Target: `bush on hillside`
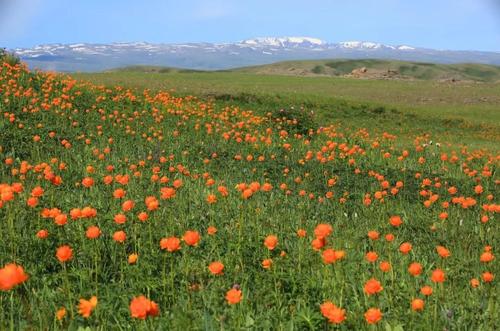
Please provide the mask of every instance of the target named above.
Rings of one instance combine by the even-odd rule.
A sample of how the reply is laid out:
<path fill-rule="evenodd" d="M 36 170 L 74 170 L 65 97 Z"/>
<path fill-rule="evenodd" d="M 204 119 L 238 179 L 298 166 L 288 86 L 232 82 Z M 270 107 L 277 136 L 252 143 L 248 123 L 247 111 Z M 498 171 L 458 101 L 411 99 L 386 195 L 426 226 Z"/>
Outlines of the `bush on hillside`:
<path fill-rule="evenodd" d="M 5 62 L 12 66 L 16 65 L 20 63 L 20 61 L 19 57 L 14 54 L 9 52 L 4 48 L 2 49 L 0 49 L 0 62 L 3 63 Z"/>
<path fill-rule="evenodd" d="M 279 129 L 284 129 L 289 133 L 307 134 L 311 131 L 309 130 L 316 131 L 319 127 L 314 116 L 314 112 L 306 109 L 302 107 L 297 108 L 292 106 L 288 108 L 277 111 L 272 113 L 272 117 L 278 126 Z"/>
<path fill-rule="evenodd" d="M 325 67 L 321 65 L 316 65 L 312 70 L 313 73 L 317 74 L 321 74 L 325 73 Z"/>

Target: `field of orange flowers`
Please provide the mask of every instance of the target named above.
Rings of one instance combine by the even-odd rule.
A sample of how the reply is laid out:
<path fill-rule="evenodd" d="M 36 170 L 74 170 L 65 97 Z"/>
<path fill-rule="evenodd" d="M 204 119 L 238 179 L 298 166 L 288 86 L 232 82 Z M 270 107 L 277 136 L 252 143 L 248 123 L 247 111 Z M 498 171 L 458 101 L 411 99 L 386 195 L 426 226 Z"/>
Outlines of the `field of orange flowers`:
<path fill-rule="evenodd" d="M 99 87 L 54 74 L 30 72 L 23 67 L 3 64 L 0 70 L 0 329 L 98 329 L 227 330 L 256 329 L 290 330 L 367 329 L 400 330 L 492 330 L 500 328 L 497 281 L 498 267 L 495 252 L 498 246 L 498 168 L 499 155 L 460 148 L 443 148 L 422 135 L 402 149 L 395 135 L 336 125 L 307 127 L 299 111 L 256 112 L 189 97 L 177 97 L 167 93 Z"/>

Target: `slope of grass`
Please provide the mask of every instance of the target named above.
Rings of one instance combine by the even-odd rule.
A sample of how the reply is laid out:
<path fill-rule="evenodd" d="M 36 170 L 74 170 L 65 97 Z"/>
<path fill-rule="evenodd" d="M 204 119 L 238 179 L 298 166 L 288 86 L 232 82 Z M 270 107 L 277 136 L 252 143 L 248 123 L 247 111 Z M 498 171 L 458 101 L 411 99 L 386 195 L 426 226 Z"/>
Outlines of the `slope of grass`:
<path fill-rule="evenodd" d="M 427 80 L 459 80 L 489 82 L 495 82 L 500 81 L 500 67 L 490 65 L 476 64 L 440 64 L 413 62 L 397 61 L 391 61 L 371 59 L 363 60 L 322 60 L 300 61 L 290 61 L 280 62 L 273 64 L 248 67 L 236 69 L 233 71 L 263 74 L 282 75 L 323 76 L 342 76 L 350 74 L 354 69 L 367 68 L 367 73 L 358 77 L 375 78 L 393 78 Z"/>
<path fill-rule="evenodd" d="M 169 73 L 188 73 L 205 72 L 203 71 L 190 69 L 174 68 L 175 67 L 155 66 L 137 65 L 135 66 L 130 66 L 122 67 L 105 71 L 108 72 L 125 72 L 148 73 L 158 73 L 162 74 Z"/>
<path fill-rule="evenodd" d="M 174 72 L 165 74 L 133 72 L 113 72 L 109 73 L 79 74 L 73 76 L 79 79 L 108 86 L 119 85 L 137 89 L 168 90 L 180 95 L 195 95 L 203 98 L 209 97 L 217 100 L 237 102 L 243 107 L 251 109 L 261 109 L 271 111 L 292 106 L 314 111 L 325 121 L 341 121 L 345 124 L 355 127 L 377 127 L 383 130 L 409 131 L 413 134 L 416 130 L 432 133 L 437 139 L 452 142 L 459 142 L 476 147 L 498 148 L 500 136 L 500 84 L 488 83 L 463 83 L 459 84 L 430 81 L 361 80 L 354 79 L 325 77 L 296 77 L 277 75 L 265 75 L 237 72 L 209 72 L 187 73 Z"/>
<path fill-rule="evenodd" d="M 443 147 L 428 141 L 437 129 L 435 120 L 415 117 L 413 122 L 427 128 L 411 127 L 411 115 L 382 107 L 358 106 L 343 101 L 316 103 L 314 96 L 301 101 L 306 108 L 282 106 L 293 99 L 257 94 L 219 94 L 208 99 L 170 94 L 164 91 L 130 90 L 117 86 L 103 87 L 43 73 L 31 73 L 18 66 L 2 65 L 0 72 L 0 224 L 0 329 L 185 330 L 285 330 L 444 330 L 495 330 L 498 320 L 498 294 L 496 290 L 498 231 L 498 154 L 462 148 L 467 139 Z M 141 81 L 156 76 L 142 75 Z M 396 131 L 398 120 L 404 129 Z"/>

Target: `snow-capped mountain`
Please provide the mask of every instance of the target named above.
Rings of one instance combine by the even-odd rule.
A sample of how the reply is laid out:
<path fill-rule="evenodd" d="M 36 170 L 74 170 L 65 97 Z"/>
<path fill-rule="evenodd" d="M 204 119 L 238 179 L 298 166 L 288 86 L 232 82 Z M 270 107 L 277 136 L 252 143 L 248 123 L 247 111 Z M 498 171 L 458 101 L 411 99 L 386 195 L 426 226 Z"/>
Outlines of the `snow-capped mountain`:
<path fill-rule="evenodd" d="M 263 46 L 288 47 L 311 47 L 323 45 L 327 43 L 321 39 L 306 37 L 263 37 L 261 38 L 256 38 L 252 39 L 244 40 L 240 43 L 243 44 L 257 46 Z"/>
<path fill-rule="evenodd" d="M 266 64 L 279 61 L 290 60 L 324 59 L 337 58 L 353 59 L 368 58 L 444 63 L 459 63 L 468 62 L 500 65 L 500 53 L 493 52 L 437 50 L 413 47 L 406 45 L 387 45 L 373 42 L 353 41 L 330 43 L 316 38 L 306 37 L 265 37 L 244 40 L 239 42 L 227 43 L 156 44 L 144 42 L 100 44 L 83 43 L 42 45 L 27 49 L 19 48 L 12 50 L 31 66 L 45 70 L 70 71 L 96 71 L 131 65 L 155 65 L 210 70 L 225 69 L 253 65 Z"/>

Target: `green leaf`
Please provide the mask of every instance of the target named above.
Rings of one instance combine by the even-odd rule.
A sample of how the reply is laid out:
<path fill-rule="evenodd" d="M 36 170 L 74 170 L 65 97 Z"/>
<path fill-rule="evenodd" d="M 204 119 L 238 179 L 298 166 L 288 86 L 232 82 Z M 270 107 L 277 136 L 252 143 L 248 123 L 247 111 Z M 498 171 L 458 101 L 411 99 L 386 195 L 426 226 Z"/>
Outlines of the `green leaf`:
<path fill-rule="evenodd" d="M 253 318 L 249 315 L 247 315 L 246 318 L 245 323 L 245 327 L 249 328 L 253 326 L 255 322 Z"/>

